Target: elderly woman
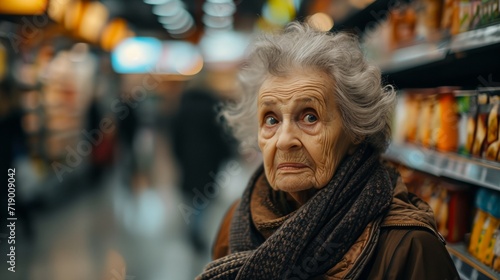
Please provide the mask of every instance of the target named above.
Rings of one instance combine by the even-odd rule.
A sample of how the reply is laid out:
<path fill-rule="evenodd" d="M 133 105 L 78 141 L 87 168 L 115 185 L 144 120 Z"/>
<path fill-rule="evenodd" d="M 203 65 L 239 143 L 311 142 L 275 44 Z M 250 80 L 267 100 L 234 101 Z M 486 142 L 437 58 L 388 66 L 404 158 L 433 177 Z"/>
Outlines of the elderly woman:
<path fill-rule="evenodd" d="M 256 143 L 263 155 L 263 164 L 252 177 L 241 199 L 232 206 L 223 221 L 214 246 L 214 259 L 197 279 L 460 279 L 444 244 L 444 240 L 437 231 L 432 211 L 427 204 L 408 192 L 399 175 L 393 170 L 381 163 L 380 155 L 387 147 L 390 136 L 390 121 L 396 94 L 391 86 L 382 87 L 380 70 L 365 60 L 356 37 L 342 33 L 333 34 L 319 31 L 307 25 L 295 22 L 288 25 L 281 33 L 259 37 L 251 51 L 247 67 L 243 68 L 242 77 L 244 93 L 240 102 L 226 108 L 224 114 L 235 135 L 247 145 Z"/>

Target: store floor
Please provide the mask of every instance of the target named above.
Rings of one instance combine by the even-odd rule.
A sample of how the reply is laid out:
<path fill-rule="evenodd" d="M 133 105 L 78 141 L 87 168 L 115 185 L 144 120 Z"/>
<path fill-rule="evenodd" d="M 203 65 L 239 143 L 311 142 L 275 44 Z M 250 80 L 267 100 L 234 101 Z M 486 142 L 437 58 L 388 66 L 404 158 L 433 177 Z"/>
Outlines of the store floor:
<path fill-rule="evenodd" d="M 70 202 L 52 210 L 36 213 L 32 218 L 32 232 L 30 236 L 22 226 L 17 231 L 17 260 L 15 273 L 9 272 L 5 269 L 0 272 L 0 279 L 61 280 L 118 280 L 122 279 L 135 280 L 193 279 L 210 259 L 209 248 L 203 252 L 199 252 L 192 246 L 188 237 L 186 217 L 179 210 L 180 205 L 189 206 L 191 202 L 182 201 L 175 185 L 176 172 L 169 151 L 167 141 L 156 135 L 148 184 L 127 182 L 127 156 L 122 155 L 117 164 L 107 171 L 100 181 L 100 185 L 91 191 L 80 194 Z M 202 228 L 203 236 L 207 245 L 211 243 L 215 235 L 222 216 L 234 199 L 239 196 L 254 166 L 245 164 L 239 173 L 233 175 L 215 199 L 209 203 L 204 214 Z"/>

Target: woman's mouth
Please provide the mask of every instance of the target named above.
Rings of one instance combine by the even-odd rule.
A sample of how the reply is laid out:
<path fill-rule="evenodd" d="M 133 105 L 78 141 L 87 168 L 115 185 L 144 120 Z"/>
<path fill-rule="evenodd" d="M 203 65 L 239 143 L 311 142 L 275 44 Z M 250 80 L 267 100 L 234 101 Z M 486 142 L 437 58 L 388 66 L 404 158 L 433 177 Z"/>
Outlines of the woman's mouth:
<path fill-rule="evenodd" d="M 300 169 L 307 168 L 307 165 L 300 163 L 287 162 L 285 163 L 280 163 L 277 167 L 278 170 L 296 170 Z"/>

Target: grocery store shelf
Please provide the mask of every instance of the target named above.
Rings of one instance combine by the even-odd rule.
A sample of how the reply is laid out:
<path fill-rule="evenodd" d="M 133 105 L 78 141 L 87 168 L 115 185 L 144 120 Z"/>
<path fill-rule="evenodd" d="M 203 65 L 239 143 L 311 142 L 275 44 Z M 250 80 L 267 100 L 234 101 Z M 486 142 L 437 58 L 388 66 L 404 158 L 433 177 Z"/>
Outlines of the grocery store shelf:
<path fill-rule="evenodd" d="M 495 24 L 497 25 L 488 26 L 480 29 L 468 31 L 463 33 L 458 34 L 451 39 L 450 43 L 450 50 L 452 53 L 456 53 L 473 49 L 477 49 L 500 43 L 500 24 Z"/>
<path fill-rule="evenodd" d="M 398 49 L 394 51 L 389 61 L 380 66 L 383 72 L 390 74 L 403 70 L 415 68 L 419 66 L 430 64 L 442 61 L 449 63 L 455 60 L 460 60 L 462 55 L 463 57 L 471 54 L 466 52 L 486 51 L 490 48 L 500 49 L 500 24 L 497 24 L 479 29 L 461 33 L 449 39 L 445 39 L 438 43 L 423 43 Z"/>
<path fill-rule="evenodd" d="M 500 23 L 461 33 L 449 38 L 443 38 L 440 42 L 430 43 L 424 43 L 395 50 L 392 57 L 379 61 L 385 83 L 393 85 L 397 88 L 423 88 L 445 86 L 459 86 L 465 88 L 487 87 L 500 85 L 500 69 L 497 57 L 500 50 Z M 375 0 L 363 9 L 351 11 L 345 19 L 337 21 L 331 31 L 350 31 L 360 35 L 376 27 L 378 23 L 386 20 L 389 11 L 395 2 L 388 0 Z"/>
<path fill-rule="evenodd" d="M 333 26 L 332 31 L 349 30 L 354 31 L 359 34 L 363 33 L 367 28 L 372 28 L 381 21 L 386 19 L 388 15 L 389 11 L 389 7 L 395 3 L 389 0 L 375 0 L 370 4 L 363 9 L 359 10 L 355 10 L 348 15 L 345 19 L 335 23 L 334 28 Z"/>
<path fill-rule="evenodd" d="M 442 176 L 489 188 L 500 191 L 500 164 L 485 160 L 465 157 L 452 153 L 444 153 L 408 144 L 396 144 L 392 143 L 384 155 L 385 158 L 405 165 L 412 168 L 438 176 Z"/>
<path fill-rule="evenodd" d="M 474 88 L 478 86 L 498 86 L 500 82 L 500 70 L 497 57 L 500 50 L 500 24 L 462 33 L 436 44 L 424 44 L 401 49 L 394 52 L 389 64 L 380 65 L 388 82 L 395 85 L 399 88 L 424 87 L 434 87 L 446 85 Z M 410 59 L 401 61 L 400 57 L 410 57 Z"/>
<path fill-rule="evenodd" d="M 453 260 L 462 280 L 471 279 L 475 279 L 479 280 L 486 279 L 500 279 L 500 273 L 496 272 L 491 268 L 485 265 L 471 256 L 467 251 L 466 247 L 464 243 L 460 243 L 458 244 L 448 244 L 447 248 L 450 253 Z"/>
<path fill-rule="evenodd" d="M 415 67 L 440 61 L 446 58 L 449 51 L 449 42 L 446 41 L 438 44 L 425 43 L 403 48 L 394 51 L 391 58 L 387 62 L 378 65 L 384 73 L 393 73 L 407 69 L 415 68 Z"/>

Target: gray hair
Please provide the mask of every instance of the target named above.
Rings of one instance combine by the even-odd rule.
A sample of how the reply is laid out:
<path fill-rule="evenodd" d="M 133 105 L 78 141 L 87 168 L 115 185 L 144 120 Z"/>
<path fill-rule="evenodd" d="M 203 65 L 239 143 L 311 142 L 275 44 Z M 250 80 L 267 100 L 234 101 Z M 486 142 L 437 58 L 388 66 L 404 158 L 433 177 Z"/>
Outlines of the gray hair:
<path fill-rule="evenodd" d="M 243 145 L 256 146 L 258 129 L 257 112 L 257 96 L 260 88 L 264 81 L 269 75 L 278 76 L 284 76 L 295 70 L 318 70 L 323 71 L 331 77 L 334 82 L 334 95 L 341 117 L 344 130 L 354 143 L 366 141 L 380 153 L 386 150 L 391 136 L 391 130 L 390 126 L 396 95 L 394 88 L 390 85 L 382 86 L 380 69 L 366 61 L 356 36 L 344 32 L 333 33 L 319 31 L 304 23 L 291 22 L 280 33 L 260 35 L 251 47 L 248 59 L 240 73 L 240 80 L 242 88 L 241 99 L 235 103 L 228 103 L 223 106 L 221 113 L 234 135 Z"/>

